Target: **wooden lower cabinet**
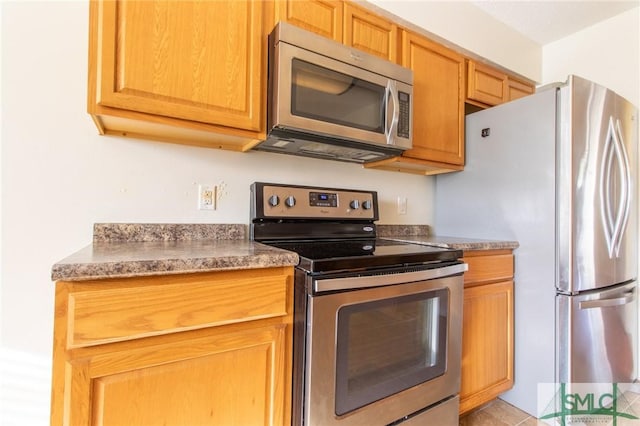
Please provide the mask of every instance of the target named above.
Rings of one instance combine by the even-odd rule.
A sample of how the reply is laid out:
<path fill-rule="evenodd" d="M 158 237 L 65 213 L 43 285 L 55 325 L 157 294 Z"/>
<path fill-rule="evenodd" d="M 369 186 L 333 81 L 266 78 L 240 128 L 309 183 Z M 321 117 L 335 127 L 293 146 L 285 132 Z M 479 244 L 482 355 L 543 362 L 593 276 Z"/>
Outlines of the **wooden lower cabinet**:
<path fill-rule="evenodd" d="M 241 271 L 80 282 L 58 282 L 56 290 L 52 403 L 51 425 L 286 425 L 290 424 L 291 342 L 292 312 L 292 267 Z"/>
<path fill-rule="evenodd" d="M 465 251 L 463 260 L 470 266 L 465 276 L 463 315 L 462 360 L 460 403 L 460 414 L 464 414 L 477 407 L 490 401 L 513 386 L 513 326 L 514 322 L 513 301 L 513 256 L 510 250 L 494 250 L 490 251 Z"/>

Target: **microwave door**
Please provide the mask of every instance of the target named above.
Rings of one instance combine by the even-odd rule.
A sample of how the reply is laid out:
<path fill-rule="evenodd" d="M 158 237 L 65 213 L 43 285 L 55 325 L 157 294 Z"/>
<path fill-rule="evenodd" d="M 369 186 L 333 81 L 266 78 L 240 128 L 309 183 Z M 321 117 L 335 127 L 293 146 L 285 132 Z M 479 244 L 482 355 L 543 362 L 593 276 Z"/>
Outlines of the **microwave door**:
<path fill-rule="evenodd" d="M 398 105 L 398 97 L 397 90 L 401 90 L 403 85 L 372 72 L 284 43 L 278 43 L 275 49 L 274 75 L 277 79 L 274 89 L 272 116 L 272 126 L 283 127 L 330 136 L 338 135 L 343 138 L 380 145 L 396 145 L 393 131 L 397 125 Z M 409 93 L 409 85 L 405 90 Z"/>

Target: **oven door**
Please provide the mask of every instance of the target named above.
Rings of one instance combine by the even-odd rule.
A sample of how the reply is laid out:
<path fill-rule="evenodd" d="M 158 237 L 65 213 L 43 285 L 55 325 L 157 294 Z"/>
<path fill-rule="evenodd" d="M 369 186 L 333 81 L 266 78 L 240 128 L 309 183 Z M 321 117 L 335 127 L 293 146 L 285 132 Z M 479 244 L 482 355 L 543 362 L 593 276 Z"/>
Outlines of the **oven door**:
<path fill-rule="evenodd" d="M 460 362 L 462 295 L 463 288 L 462 275 L 433 278 L 428 277 L 439 274 L 438 269 L 424 271 L 352 278 L 357 285 L 368 279 L 370 287 L 362 289 L 310 296 L 308 301 L 304 413 L 306 425 L 338 425 L 387 424 L 419 412 L 458 393 L 460 384 Z M 396 284 L 404 276 L 404 283 Z M 424 280 L 415 278 L 424 274 Z"/>
<path fill-rule="evenodd" d="M 411 86 L 366 70 L 280 41 L 275 47 L 272 60 L 273 68 L 269 83 L 273 103 L 269 112 L 269 128 L 284 128 L 331 137 L 338 135 L 342 138 L 382 146 L 391 146 L 402 149 L 411 148 Z"/>

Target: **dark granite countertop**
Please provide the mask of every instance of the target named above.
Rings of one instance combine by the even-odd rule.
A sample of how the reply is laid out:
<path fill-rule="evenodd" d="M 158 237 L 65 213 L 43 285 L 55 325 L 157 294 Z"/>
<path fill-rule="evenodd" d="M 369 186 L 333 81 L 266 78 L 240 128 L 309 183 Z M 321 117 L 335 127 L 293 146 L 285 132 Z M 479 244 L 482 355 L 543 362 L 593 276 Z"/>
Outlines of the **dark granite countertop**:
<path fill-rule="evenodd" d="M 383 238 L 426 245 L 432 245 L 445 248 L 450 248 L 470 251 L 475 250 L 482 250 L 515 249 L 519 247 L 519 243 L 515 241 L 509 241 L 478 239 L 442 236 L 437 236 L 431 235 L 431 231 L 429 225 L 378 225 L 377 230 L 378 236 Z"/>
<path fill-rule="evenodd" d="M 297 254 L 247 240 L 246 225 L 192 225 L 170 224 L 153 225 L 135 224 L 95 224 L 94 229 L 94 240 L 92 244 L 53 265 L 51 278 L 55 281 L 59 280 L 72 281 L 159 275 L 259 268 L 296 265 L 298 261 Z"/>
<path fill-rule="evenodd" d="M 297 265 L 298 254 L 250 241 L 247 237 L 247 225 L 239 224 L 95 224 L 94 228 L 93 243 L 52 266 L 51 280 L 74 281 L 129 277 L 246 269 Z M 470 239 L 455 237 L 432 236 L 428 225 L 377 225 L 378 237 L 421 244 L 465 250 L 516 249 L 518 242 Z"/>
<path fill-rule="evenodd" d="M 456 249 L 468 251 L 481 250 L 515 249 L 520 245 L 514 241 L 485 240 L 481 239 L 472 239 L 456 237 L 436 236 L 389 236 L 384 238 L 413 243 L 437 246 L 439 247 Z"/>

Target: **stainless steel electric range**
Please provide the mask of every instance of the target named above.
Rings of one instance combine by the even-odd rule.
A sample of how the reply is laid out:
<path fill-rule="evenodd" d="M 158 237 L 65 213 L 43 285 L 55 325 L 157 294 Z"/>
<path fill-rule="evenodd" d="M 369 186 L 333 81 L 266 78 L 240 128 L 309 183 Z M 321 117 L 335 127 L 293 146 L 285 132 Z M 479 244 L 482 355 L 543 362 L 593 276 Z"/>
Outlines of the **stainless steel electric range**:
<path fill-rule="evenodd" d="M 418 424 L 458 425 L 463 274 L 467 266 L 460 261 L 462 251 L 377 238 L 378 203 L 376 191 L 314 187 L 255 182 L 251 187 L 251 238 L 255 241 L 296 252 L 301 260 L 296 268 L 294 284 L 294 339 L 292 424 L 308 426 Z"/>

